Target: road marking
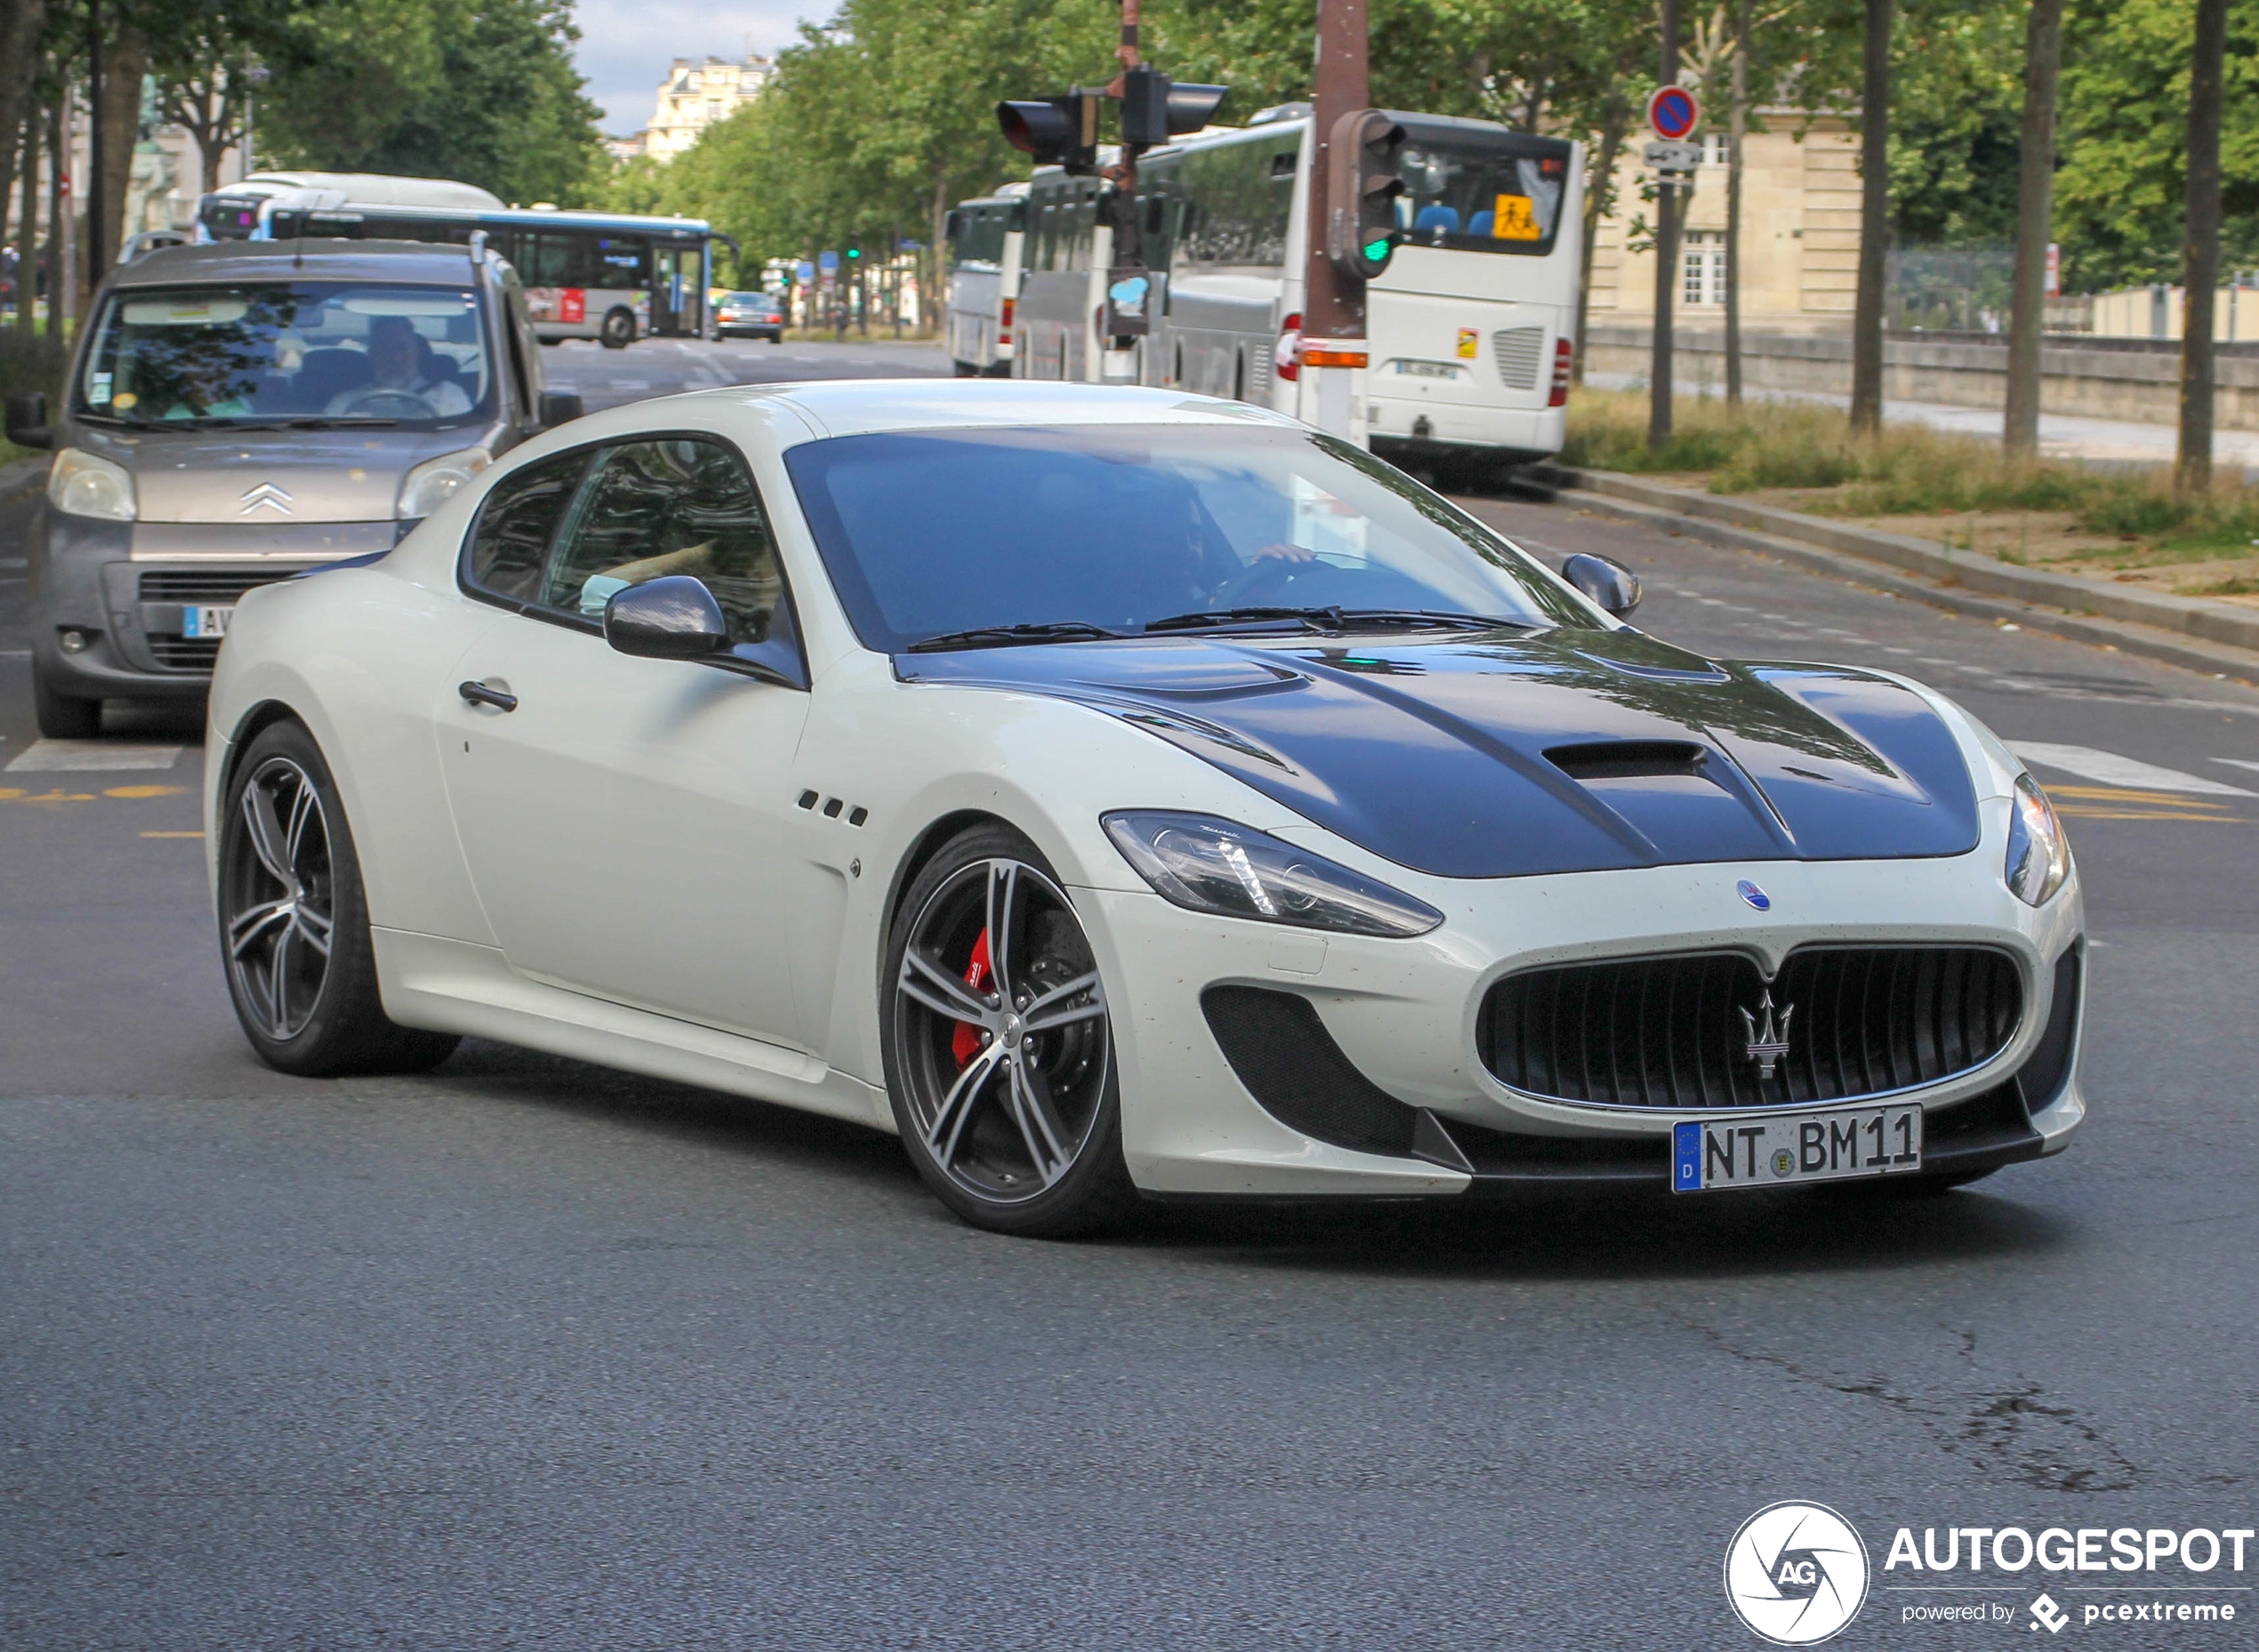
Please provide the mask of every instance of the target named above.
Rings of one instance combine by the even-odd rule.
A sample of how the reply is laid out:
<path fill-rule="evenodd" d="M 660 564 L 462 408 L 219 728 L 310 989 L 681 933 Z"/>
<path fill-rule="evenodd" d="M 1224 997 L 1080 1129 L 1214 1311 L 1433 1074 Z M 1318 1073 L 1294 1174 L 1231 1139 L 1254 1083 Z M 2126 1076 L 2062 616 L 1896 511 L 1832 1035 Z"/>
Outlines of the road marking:
<path fill-rule="evenodd" d="M 2259 760 L 2243 759 L 2226 758 L 2214 758 L 2214 761 L 2248 769 L 2259 770 Z"/>
<path fill-rule="evenodd" d="M 2217 795 L 2247 798 L 2259 795 L 2244 789 L 2097 750 L 2071 745 L 2011 741 L 2010 749 L 2025 760 L 2109 784 L 2157 791 Z"/>
<path fill-rule="evenodd" d="M 2185 807 L 2193 806 L 2214 811 L 2229 806 L 2223 804 L 2201 803 L 2191 804 L 2187 796 L 2168 792 L 2149 791 L 2118 788 L 2066 786 L 2052 786 L 2047 789 L 2050 798 L 2070 798 L 2077 799 Z"/>
<path fill-rule="evenodd" d="M 2056 811 L 2064 816 L 2136 821 L 2175 821 L 2223 823 L 2244 823 L 2241 817 L 2183 812 L 2116 810 L 2063 805 Z"/>
<path fill-rule="evenodd" d="M 143 831 L 139 834 L 142 838 L 154 839 L 203 839 L 206 834 L 200 830 L 189 830 L 160 831 Z"/>
<path fill-rule="evenodd" d="M 162 769 L 171 767 L 183 748 L 177 745 L 159 745 L 98 741 L 41 740 L 36 741 L 6 765 L 6 773 L 37 773 Z"/>
<path fill-rule="evenodd" d="M 124 799 L 143 799 L 166 796 L 181 795 L 188 789 L 176 786 L 151 784 L 136 784 L 105 789 L 103 796 Z"/>

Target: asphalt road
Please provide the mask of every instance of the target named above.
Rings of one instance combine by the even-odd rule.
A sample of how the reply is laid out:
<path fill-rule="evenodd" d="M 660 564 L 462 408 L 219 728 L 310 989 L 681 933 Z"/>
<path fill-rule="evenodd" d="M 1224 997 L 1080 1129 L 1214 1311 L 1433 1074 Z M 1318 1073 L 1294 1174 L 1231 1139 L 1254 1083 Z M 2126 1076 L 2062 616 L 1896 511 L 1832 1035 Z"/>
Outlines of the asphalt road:
<path fill-rule="evenodd" d="M 942 1214 L 888 1139 L 848 1127 L 475 1042 L 427 1079 L 308 1083 L 254 1065 L 232 1024 L 200 878 L 194 725 L 113 717 L 114 732 L 181 754 L 143 770 L 9 770 L 28 749 L 19 503 L 0 503 L 0 1645 L 31 1649 L 406 1648 L 1752 1647 L 1719 1587 L 1727 1538 L 1760 1505 L 1816 1497 L 1848 1515 L 1880 1561 L 1895 1527 L 2259 1527 L 2259 1383 L 2253 1367 L 2259 693 L 2027 632 L 2007 632 L 1769 563 L 1535 503 L 1476 507 L 1548 554 L 1598 549 L 1640 569 L 1650 630 L 1709 651 L 1883 664 L 1942 683 L 2000 732 L 2097 774 L 2040 766 L 2070 811 L 2095 939 L 2087 1127 L 2070 1153 L 1914 1207 L 1807 1199 L 1592 1199 L 1502 1207 L 1250 1214 L 1170 1209 L 1105 1242 L 1036 1245 L 969 1232 Z M 1839 1645 L 1963 1644 L 2004 1629 L 1901 1624 L 1906 1602 L 2112 1600 L 2026 1574 L 1998 1595 L 1909 1593 L 1891 1572 Z M 749 377 L 791 346 L 553 353 L 555 375 L 663 380 L 668 354 Z M 2115 1646 L 2248 1645 L 2255 1577 L 2220 1568 L 2207 1600 L 2239 1603 L 2232 1627 L 2124 1626 Z M 2112 758 L 2174 772 L 2130 785 Z"/>

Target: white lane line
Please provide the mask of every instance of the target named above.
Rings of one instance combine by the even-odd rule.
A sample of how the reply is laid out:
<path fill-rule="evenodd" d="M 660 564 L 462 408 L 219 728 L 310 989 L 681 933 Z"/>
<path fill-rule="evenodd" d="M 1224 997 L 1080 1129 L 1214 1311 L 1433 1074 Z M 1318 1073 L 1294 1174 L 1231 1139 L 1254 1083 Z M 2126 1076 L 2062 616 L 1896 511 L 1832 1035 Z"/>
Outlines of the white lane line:
<path fill-rule="evenodd" d="M 166 769 L 171 767 L 183 748 L 177 745 L 158 745 L 111 742 L 40 739 L 6 765 L 7 773 Z"/>
<path fill-rule="evenodd" d="M 2214 761 L 2252 770 L 2259 771 L 2259 761 L 2225 758 L 2214 758 Z"/>
<path fill-rule="evenodd" d="M 2111 785 L 2144 790 L 2247 797 L 2259 796 L 2242 788 L 2100 750 L 2078 746 L 2018 741 L 2007 742 L 2015 753 L 2028 761 Z"/>

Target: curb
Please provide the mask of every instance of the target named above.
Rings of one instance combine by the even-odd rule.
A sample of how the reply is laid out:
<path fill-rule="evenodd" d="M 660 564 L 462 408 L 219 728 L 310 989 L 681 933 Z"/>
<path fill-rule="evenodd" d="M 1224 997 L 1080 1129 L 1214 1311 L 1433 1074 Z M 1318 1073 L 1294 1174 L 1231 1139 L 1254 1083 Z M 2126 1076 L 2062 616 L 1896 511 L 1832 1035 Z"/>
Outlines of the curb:
<path fill-rule="evenodd" d="M 2134 592 L 2069 575 L 2015 566 L 1980 553 L 1958 552 L 1909 536 L 1855 528 L 1782 509 L 1666 486 L 1613 473 L 1535 465 L 1526 474 L 1575 495 L 1580 504 L 1730 549 L 1747 549 L 1972 616 L 2014 622 L 2200 671 L 2259 682 L 2259 613 L 2195 599 Z M 1896 578 L 1877 563 L 1927 577 Z"/>

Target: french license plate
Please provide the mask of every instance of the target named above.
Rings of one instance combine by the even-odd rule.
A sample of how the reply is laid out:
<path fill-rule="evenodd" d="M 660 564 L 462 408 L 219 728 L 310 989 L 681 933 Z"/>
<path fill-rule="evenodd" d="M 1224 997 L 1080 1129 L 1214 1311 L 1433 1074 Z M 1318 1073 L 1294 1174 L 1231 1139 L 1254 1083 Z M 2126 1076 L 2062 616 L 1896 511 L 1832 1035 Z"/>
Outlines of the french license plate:
<path fill-rule="evenodd" d="M 227 605 L 191 605 L 184 608 L 182 616 L 183 636 L 191 638 L 222 638 L 228 630 L 233 609 Z"/>
<path fill-rule="evenodd" d="M 1452 364 L 1408 359 L 1398 359 L 1394 365 L 1398 374 L 1439 379 L 1453 379 L 1459 376 L 1459 368 Z"/>
<path fill-rule="evenodd" d="M 1918 1105 L 1894 1106 L 1676 1123 L 1673 1131 L 1673 1191 L 1678 1192 L 1755 1189 L 1916 1172 L 1922 1167 L 1923 1111 Z"/>

